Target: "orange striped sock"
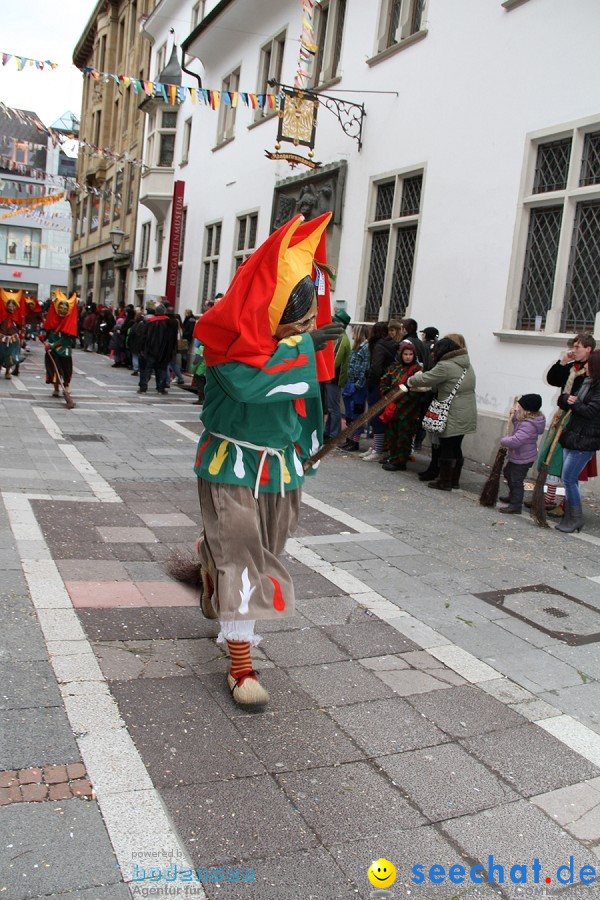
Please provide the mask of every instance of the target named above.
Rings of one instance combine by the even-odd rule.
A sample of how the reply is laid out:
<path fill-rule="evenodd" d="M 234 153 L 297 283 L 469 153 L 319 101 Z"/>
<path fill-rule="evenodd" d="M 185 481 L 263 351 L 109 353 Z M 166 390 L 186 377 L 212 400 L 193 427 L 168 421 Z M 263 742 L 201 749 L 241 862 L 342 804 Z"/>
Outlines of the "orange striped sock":
<path fill-rule="evenodd" d="M 230 674 L 235 680 L 243 674 L 252 670 L 252 663 L 250 653 L 250 643 L 247 641 L 235 641 L 227 640 L 227 645 L 231 660 Z"/>

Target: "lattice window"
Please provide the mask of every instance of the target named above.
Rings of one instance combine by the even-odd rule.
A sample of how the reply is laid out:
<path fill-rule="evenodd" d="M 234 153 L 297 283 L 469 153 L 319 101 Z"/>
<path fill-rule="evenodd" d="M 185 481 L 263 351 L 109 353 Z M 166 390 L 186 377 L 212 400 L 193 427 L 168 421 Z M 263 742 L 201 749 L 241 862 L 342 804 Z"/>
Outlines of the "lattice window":
<path fill-rule="evenodd" d="M 382 301 L 388 248 L 389 238 L 389 228 L 384 231 L 376 232 L 372 236 L 371 253 L 366 302 L 364 317 L 366 321 L 376 321 Z"/>
<path fill-rule="evenodd" d="M 401 318 L 405 315 L 409 302 L 416 242 L 417 226 L 398 229 L 394 265 L 390 311 L 390 318 Z"/>
<path fill-rule="evenodd" d="M 221 95 L 221 104 L 219 108 L 217 134 L 217 145 L 233 139 L 234 135 L 237 107 L 227 104 Z M 240 68 L 226 76 L 222 83 L 222 92 L 235 92 L 239 90 Z"/>
<path fill-rule="evenodd" d="M 552 302 L 553 288 L 562 218 L 562 207 L 548 207 L 531 209 L 524 273 L 521 290 L 517 328 L 530 331 L 536 327 L 536 317 L 541 317 L 543 326 L 545 326 L 546 316 Z"/>
<path fill-rule="evenodd" d="M 366 290 L 364 320 L 375 321 L 381 316 L 403 316 L 410 305 L 410 299 L 418 225 L 416 218 L 419 214 L 423 175 L 411 173 L 396 176 L 391 180 L 374 185 L 374 210 L 372 223 L 369 227 L 371 234 L 370 254 Z M 386 228 L 381 227 L 383 223 L 389 223 Z"/>
<path fill-rule="evenodd" d="M 202 291 L 200 300 L 203 308 L 208 301 L 213 301 L 216 291 L 221 235 L 221 222 L 205 227 L 205 249 L 203 263 Z"/>
<path fill-rule="evenodd" d="M 338 76 L 341 56 L 346 9 L 346 0 L 321 0 L 315 7 L 315 22 L 314 26 L 315 42 L 317 49 L 313 62 L 310 83 L 314 87 L 332 80 Z"/>
<path fill-rule="evenodd" d="M 395 181 L 378 185 L 377 189 L 375 219 L 377 221 L 391 219 L 392 215 L 395 185 Z"/>
<path fill-rule="evenodd" d="M 337 73 L 341 59 L 342 41 L 346 10 L 346 0 L 339 0 L 338 5 L 337 23 L 334 34 L 332 58 L 332 72 Z"/>
<path fill-rule="evenodd" d="M 420 208 L 420 201 L 422 185 L 422 176 L 418 176 L 405 179 L 403 184 L 401 208 L 401 215 L 418 215 Z"/>
<path fill-rule="evenodd" d="M 377 52 L 381 52 L 400 43 L 421 30 L 426 3 L 426 0 L 381 0 L 377 46 Z"/>
<path fill-rule="evenodd" d="M 286 37 L 286 32 L 284 31 L 261 48 L 260 55 L 257 94 L 267 93 L 273 90 L 270 82 L 274 81 L 278 83 L 282 82 L 282 68 Z M 261 108 L 257 108 L 254 112 L 254 121 L 277 114 L 267 103 Z"/>
<path fill-rule="evenodd" d="M 538 148 L 537 159 L 534 177 L 533 193 L 539 193 L 551 191 L 562 190 L 566 188 L 572 141 L 571 137 L 567 139 L 540 144 Z"/>
<path fill-rule="evenodd" d="M 234 269 L 236 270 L 251 254 L 256 247 L 256 243 L 258 212 L 237 217 L 237 239 L 234 245 L 236 249 L 234 252 Z"/>
<path fill-rule="evenodd" d="M 418 32 L 421 28 L 421 24 L 425 6 L 425 0 L 415 0 L 412 12 L 411 29 L 411 34 Z"/>
<path fill-rule="evenodd" d="M 600 311 L 600 115 L 567 127 L 558 126 L 555 139 L 546 131 L 530 135 L 530 153 L 526 155 L 526 171 L 535 171 L 523 180 L 525 185 L 519 229 L 521 246 L 512 269 L 512 315 L 506 317 L 507 326 L 524 330 L 542 330 L 552 334 L 594 331 L 596 314 Z M 524 259 L 522 272 L 517 271 L 518 259 Z"/>
<path fill-rule="evenodd" d="M 568 332 L 593 332 L 596 314 L 600 311 L 600 201 L 577 204 L 570 259 L 565 302 L 561 330 Z"/>
<path fill-rule="evenodd" d="M 387 46 L 390 46 L 396 42 L 396 33 L 398 29 L 400 21 L 400 15 L 402 4 L 402 0 L 392 0 L 390 5 L 387 38 Z"/>
<path fill-rule="evenodd" d="M 600 183 L 600 131 L 586 134 L 584 144 L 580 180 L 580 186 L 592 185 Z"/>

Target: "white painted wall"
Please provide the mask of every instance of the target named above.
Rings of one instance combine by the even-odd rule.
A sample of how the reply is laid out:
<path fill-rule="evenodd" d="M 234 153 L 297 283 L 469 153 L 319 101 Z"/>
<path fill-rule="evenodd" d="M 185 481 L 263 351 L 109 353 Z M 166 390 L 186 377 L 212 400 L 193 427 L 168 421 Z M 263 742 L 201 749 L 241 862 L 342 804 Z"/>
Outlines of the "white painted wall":
<path fill-rule="evenodd" d="M 329 93 L 365 102 L 367 112 L 361 153 L 327 109 L 319 110 L 315 158 L 326 164 L 347 159 L 348 167 L 336 296 L 346 300 L 348 309 L 360 319 L 366 276 L 366 218 L 370 179 L 406 167 L 425 166 L 420 222 L 410 312 L 423 325 L 465 333 L 477 376 L 480 413 L 493 417 L 470 444 L 473 453 L 487 459 L 493 448 L 493 438 L 516 393 L 542 392 L 545 412 L 551 414 L 556 391 L 543 384 L 544 371 L 559 355 L 560 347 L 535 334 L 518 343 L 502 341 L 493 333 L 503 328 L 527 134 L 600 114 L 600 69 L 597 64 L 597 36 L 600 31 L 600 4 L 595 0 L 529 0 L 507 12 L 497 0 L 429 0 L 423 25 L 429 31 L 425 38 L 371 67 L 366 62 L 374 53 L 380 2 L 350 2 L 347 7 L 342 56 L 343 75 Z M 190 163 L 174 175 L 186 181 L 187 236 L 180 308 L 198 308 L 204 226 L 215 219 L 224 222 L 217 291 L 225 291 L 232 275 L 235 217 L 245 211 L 259 209 L 258 242 L 268 236 L 274 183 L 293 174 L 287 163 L 267 161 L 263 150 L 273 148 L 277 126 L 275 118 L 249 130 L 253 112 L 239 106 L 234 142 L 215 150 L 218 113 L 188 101 L 180 111 L 176 162 L 180 160 L 183 123 L 189 115 L 194 116 Z M 220 90 L 222 78 L 241 63 L 240 90 L 256 91 L 260 46 L 287 26 L 283 81 L 291 84 L 297 60 L 301 10 L 299 0 L 266 3 L 262 0 L 254 29 L 229 33 L 227 40 L 212 26 L 220 51 L 206 68 L 203 86 Z M 180 23 L 191 16 L 192 0 L 169 1 L 170 12 Z M 148 292 L 163 293 L 166 268 L 161 273 L 148 272 Z M 167 16 L 157 48 L 167 39 L 170 22 Z M 142 208 L 138 221 L 138 246 L 140 225 L 152 217 Z M 164 258 L 168 245 L 167 219 Z"/>

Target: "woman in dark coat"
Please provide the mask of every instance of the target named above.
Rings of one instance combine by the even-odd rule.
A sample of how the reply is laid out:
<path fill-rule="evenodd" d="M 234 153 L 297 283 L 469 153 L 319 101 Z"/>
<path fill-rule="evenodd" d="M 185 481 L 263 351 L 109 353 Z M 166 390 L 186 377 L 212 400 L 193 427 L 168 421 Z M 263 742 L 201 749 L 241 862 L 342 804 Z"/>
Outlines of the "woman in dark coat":
<path fill-rule="evenodd" d="M 383 375 L 395 359 L 398 346 L 398 342 L 389 336 L 387 322 L 378 322 L 373 326 L 369 341 L 370 363 L 366 378 L 367 390 L 367 402 L 369 407 L 382 398 L 379 388 L 380 381 Z M 372 447 L 365 453 L 361 455 L 364 460 L 371 461 L 380 461 L 384 456 L 383 449 L 386 426 L 378 415 L 370 420 L 373 436 Z"/>
<path fill-rule="evenodd" d="M 590 355 L 585 366 L 586 377 L 576 394 L 561 394 L 557 404 L 563 409 L 571 412 L 571 417 L 559 440 L 564 450 L 563 457 L 562 479 L 565 486 L 565 514 L 560 523 L 556 525 L 556 529 L 566 533 L 579 532 L 583 526 L 582 504 L 578 483 L 579 476 L 596 451 L 600 449 L 600 351 L 595 350 Z"/>

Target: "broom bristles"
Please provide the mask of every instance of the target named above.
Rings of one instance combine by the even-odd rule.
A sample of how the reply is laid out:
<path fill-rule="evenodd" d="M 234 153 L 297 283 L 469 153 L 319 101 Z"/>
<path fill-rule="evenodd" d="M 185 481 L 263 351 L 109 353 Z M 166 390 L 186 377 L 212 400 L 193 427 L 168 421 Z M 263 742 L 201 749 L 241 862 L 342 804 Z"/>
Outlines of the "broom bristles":
<path fill-rule="evenodd" d="M 507 451 L 505 447 L 500 447 L 497 453 L 490 473 L 485 483 L 480 496 L 479 503 L 485 507 L 494 507 L 498 495 L 500 478 L 506 453 Z"/>
<path fill-rule="evenodd" d="M 550 464 L 544 463 L 540 469 L 536 480 L 532 496 L 531 515 L 536 524 L 542 527 L 548 527 L 546 515 L 544 488 Z"/>
<path fill-rule="evenodd" d="M 166 572 L 173 578 L 178 581 L 195 586 L 199 586 L 202 584 L 200 559 L 195 551 L 178 549 L 173 551 L 167 559 L 165 565 Z"/>

